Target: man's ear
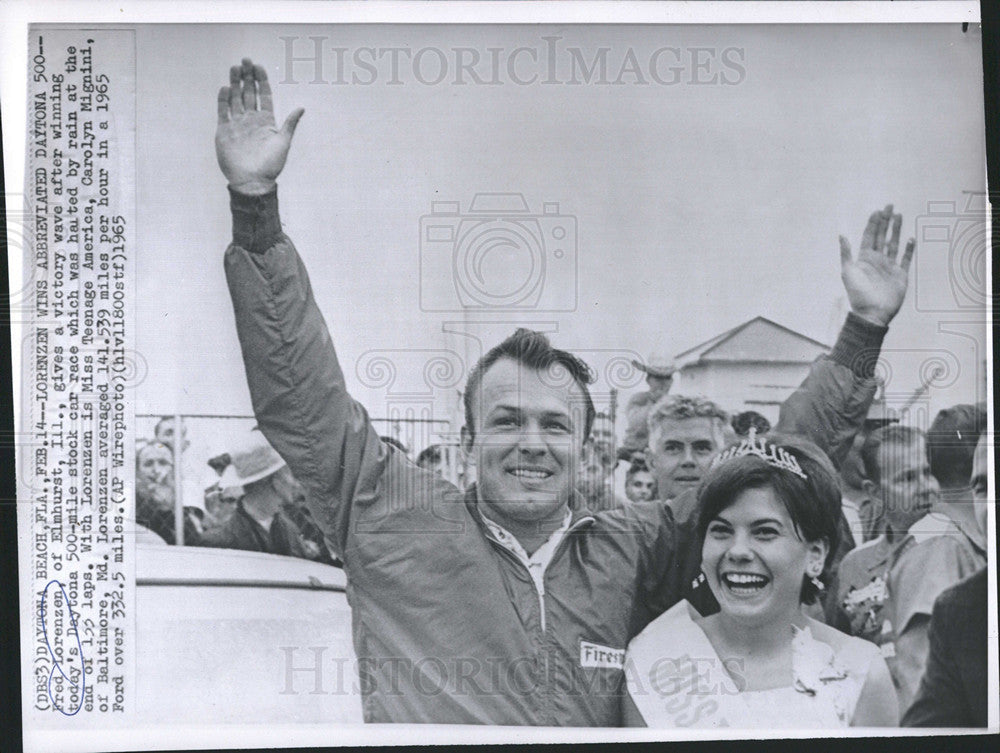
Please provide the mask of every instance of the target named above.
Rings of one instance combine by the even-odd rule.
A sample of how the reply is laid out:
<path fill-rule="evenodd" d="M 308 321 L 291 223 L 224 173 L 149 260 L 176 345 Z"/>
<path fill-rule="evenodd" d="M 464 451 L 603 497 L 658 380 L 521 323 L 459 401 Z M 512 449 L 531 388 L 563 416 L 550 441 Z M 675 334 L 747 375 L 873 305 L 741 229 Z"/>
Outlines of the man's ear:
<path fill-rule="evenodd" d="M 648 445 L 643 451 L 644 456 L 647 467 L 652 471 L 655 467 L 654 453 Z"/>
<path fill-rule="evenodd" d="M 868 479 L 864 479 L 862 483 L 862 489 L 867 495 L 873 499 L 879 500 L 881 498 L 880 487 L 879 485 Z"/>

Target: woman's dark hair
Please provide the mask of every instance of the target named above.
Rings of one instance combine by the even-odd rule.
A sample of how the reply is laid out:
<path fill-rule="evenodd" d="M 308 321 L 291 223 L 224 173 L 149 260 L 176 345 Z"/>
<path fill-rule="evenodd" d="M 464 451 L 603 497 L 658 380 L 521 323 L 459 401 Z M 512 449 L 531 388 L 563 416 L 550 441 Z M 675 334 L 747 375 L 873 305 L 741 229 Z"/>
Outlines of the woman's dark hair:
<path fill-rule="evenodd" d="M 703 543 L 710 522 L 733 503 L 739 494 L 748 489 L 771 489 L 784 505 L 801 539 L 807 542 L 826 540 L 828 549 L 820 581 L 827 585 L 828 569 L 840 543 L 841 492 L 835 469 L 825 453 L 812 442 L 796 436 L 772 434 L 758 440 L 781 447 L 795 458 L 807 478 L 803 479 L 791 471 L 771 465 L 759 456 L 749 454 L 726 460 L 711 468 L 698 490 L 698 539 Z M 820 590 L 805 576 L 800 594 L 800 602 L 814 603 Z"/>

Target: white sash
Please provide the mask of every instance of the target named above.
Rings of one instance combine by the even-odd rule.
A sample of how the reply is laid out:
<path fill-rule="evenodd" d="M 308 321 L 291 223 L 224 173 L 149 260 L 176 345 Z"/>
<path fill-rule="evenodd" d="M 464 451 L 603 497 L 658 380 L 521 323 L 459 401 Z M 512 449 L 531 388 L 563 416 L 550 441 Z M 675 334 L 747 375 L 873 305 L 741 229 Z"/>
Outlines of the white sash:
<path fill-rule="evenodd" d="M 808 626 L 796 632 L 791 644 L 794 684 L 745 695 L 733 678 L 740 679 L 742 667 L 736 662 L 730 668 L 732 677 L 703 630 L 694 620 L 696 613 L 686 601 L 682 601 L 655 620 L 629 644 L 625 660 L 626 685 L 632 700 L 649 727 L 728 727 L 748 729 L 766 727 L 827 728 L 847 726 L 851 720 L 872 661 L 878 652 L 874 645 L 852 638 L 838 656 L 827 643 L 814 639 Z M 760 702 L 765 695 L 767 699 L 763 707 Z"/>
<path fill-rule="evenodd" d="M 693 620 L 686 601 L 682 601 L 655 620 L 629 644 L 625 662 L 626 683 L 630 696 L 649 727 L 725 727 L 746 728 L 755 726 L 747 705 L 704 632 Z"/>

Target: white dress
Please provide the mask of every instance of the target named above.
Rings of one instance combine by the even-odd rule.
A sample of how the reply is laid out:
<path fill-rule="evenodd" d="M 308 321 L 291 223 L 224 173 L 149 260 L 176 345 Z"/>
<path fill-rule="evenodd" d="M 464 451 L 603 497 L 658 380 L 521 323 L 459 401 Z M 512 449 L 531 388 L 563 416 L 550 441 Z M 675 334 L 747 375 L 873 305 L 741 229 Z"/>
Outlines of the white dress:
<path fill-rule="evenodd" d="M 738 659 L 721 660 L 704 631 L 693 619 L 690 604 L 682 601 L 655 620 L 630 642 L 625 659 L 626 684 L 630 697 L 648 727 L 676 727 L 766 729 L 817 729 L 849 726 L 872 661 L 878 654 L 877 646 L 853 637 L 837 655 L 828 643 L 814 639 L 808 627 L 799 631 L 793 640 L 793 685 L 760 691 L 742 691 L 739 686 L 740 668 Z"/>

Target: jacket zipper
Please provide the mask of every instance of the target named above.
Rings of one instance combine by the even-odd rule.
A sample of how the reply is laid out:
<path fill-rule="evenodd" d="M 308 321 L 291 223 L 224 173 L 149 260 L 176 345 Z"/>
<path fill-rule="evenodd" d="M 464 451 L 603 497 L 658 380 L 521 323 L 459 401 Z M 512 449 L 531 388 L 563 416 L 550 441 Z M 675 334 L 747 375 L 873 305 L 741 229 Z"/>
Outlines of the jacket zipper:
<path fill-rule="evenodd" d="M 487 527 L 486 531 L 489 539 L 503 550 L 510 559 L 525 569 L 535 589 L 539 601 L 541 630 L 544 635 L 546 631 L 545 588 L 544 581 L 547 568 L 565 548 L 568 536 L 572 532 L 594 521 L 593 517 L 588 516 L 580 519 L 574 523 L 564 532 L 563 536 L 537 581 L 533 575 L 530 567 L 528 567 L 512 552 L 497 539 L 493 535 Z"/>

